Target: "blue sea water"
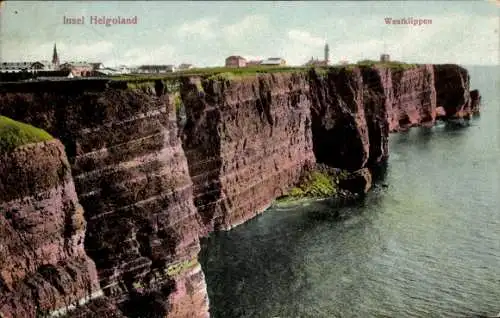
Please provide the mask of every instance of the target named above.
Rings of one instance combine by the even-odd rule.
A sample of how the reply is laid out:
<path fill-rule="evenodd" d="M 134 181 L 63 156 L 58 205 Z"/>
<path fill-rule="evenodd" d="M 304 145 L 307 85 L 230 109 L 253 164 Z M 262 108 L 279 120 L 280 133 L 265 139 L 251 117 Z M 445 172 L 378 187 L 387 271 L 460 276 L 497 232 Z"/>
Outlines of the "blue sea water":
<path fill-rule="evenodd" d="M 228 232 L 215 233 L 203 242 L 201 260 L 207 281 L 212 318 L 265 317 L 473 317 L 480 314 L 497 314 L 500 310 L 500 68 L 496 67 L 468 67 L 473 88 L 478 88 L 483 96 L 483 110 L 480 118 L 474 119 L 469 127 L 458 129 L 440 124 L 431 129 L 417 128 L 390 137 L 390 157 L 385 174 L 364 201 L 353 206 L 338 208 L 325 201 L 273 207 L 260 216 Z"/>

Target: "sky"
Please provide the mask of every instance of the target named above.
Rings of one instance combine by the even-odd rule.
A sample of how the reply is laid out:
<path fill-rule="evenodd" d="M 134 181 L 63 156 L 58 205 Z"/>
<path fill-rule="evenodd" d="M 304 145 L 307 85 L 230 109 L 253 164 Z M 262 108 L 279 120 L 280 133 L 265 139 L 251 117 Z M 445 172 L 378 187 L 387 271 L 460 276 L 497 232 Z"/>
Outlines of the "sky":
<path fill-rule="evenodd" d="M 5 1 L 0 6 L 0 61 L 23 61 L 51 60 L 53 47 L 56 42 L 61 62 L 70 61 L 102 62 L 107 66 L 126 65 L 191 63 L 197 66 L 221 66 L 228 55 L 239 55 L 251 59 L 282 57 L 291 65 L 302 65 L 313 56 L 322 59 L 325 41 L 330 45 L 330 61 L 335 64 L 341 60 L 353 62 L 365 59 L 378 59 L 382 52 L 391 54 L 391 59 L 413 63 L 453 63 L 465 65 L 498 65 L 500 58 L 500 0 L 479 0 L 475 1 L 373 1 L 293 1 L 197 2 L 183 1 L 54 1 Z M 107 26 L 90 24 L 90 16 L 121 17 L 137 17 L 137 24 Z M 406 18 L 433 20 L 431 24 L 413 25 L 385 24 L 385 18 L 399 19 Z M 64 17 L 83 17 L 86 23 L 79 25 L 63 24 Z"/>

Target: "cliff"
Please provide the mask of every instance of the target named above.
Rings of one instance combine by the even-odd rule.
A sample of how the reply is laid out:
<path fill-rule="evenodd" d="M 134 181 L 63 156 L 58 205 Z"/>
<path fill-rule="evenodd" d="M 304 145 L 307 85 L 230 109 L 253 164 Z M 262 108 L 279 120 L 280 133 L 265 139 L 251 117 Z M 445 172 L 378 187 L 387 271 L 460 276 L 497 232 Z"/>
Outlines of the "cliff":
<path fill-rule="evenodd" d="M 405 68 L 395 68 L 377 65 L 369 67 L 348 67 L 255 74 L 221 74 L 214 76 L 187 76 L 174 79 L 138 82 L 78 81 L 13 84 L 0 86 L 0 114 L 41 127 L 60 139 L 65 146 L 79 200 L 84 209 L 86 222 L 85 251 L 95 261 L 101 288 L 107 298 L 96 300 L 70 314 L 76 317 L 152 314 L 174 317 L 208 317 L 208 301 L 203 273 L 197 261 L 199 238 L 215 230 L 226 230 L 253 217 L 267 208 L 274 199 L 287 193 L 316 162 L 352 171 L 352 178 L 344 184 L 349 190 L 366 192 L 372 182 L 368 169 L 385 161 L 389 157 L 388 140 L 389 133 L 420 125 L 432 125 L 436 119 L 468 118 L 479 106 L 479 94 L 471 98 L 467 71 L 458 66 L 423 65 Z"/>
<path fill-rule="evenodd" d="M 69 159 L 77 193 L 84 210 L 87 223 L 85 246 L 88 255 L 95 261 L 102 290 L 125 314 L 138 309 L 137 303 L 142 304 L 143 311 L 161 308 L 166 311 L 182 311 L 175 308 L 177 302 L 192 304 L 183 309 L 207 314 L 208 300 L 204 286 L 204 277 L 197 262 L 190 267 L 183 268 L 182 264 L 189 264 L 199 253 L 199 232 L 198 215 L 193 203 L 192 186 L 185 157 L 177 134 L 175 114 L 166 95 L 158 97 L 155 92 L 127 89 L 127 84 L 120 86 L 89 82 L 81 83 L 73 81 L 60 83 L 51 82 L 9 86 L 7 92 L 0 93 L 1 113 L 13 118 L 22 119 L 45 129 L 64 143 Z M 170 297 L 175 297 L 174 305 L 165 301 Z M 171 271 L 179 266 L 183 271 L 179 272 Z"/>
<path fill-rule="evenodd" d="M 276 197 L 283 195 L 298 181 L 303 169 L 314 162 L 309 110 L 312 101 L 308 98 L 309 86 L 305 74 L 295 74 L 289 73 L 276 76 L 268 74 L 257 77 L 253 76 L 234 81 L 218 80 L 205 80 L 203 87 L 199 79 L 186 79 L 181 87 L 181 96 L 186 109 L 186 124 L 182 127 L 183 144 L 189 165 L 190 174 L 194 184 L 195 204 L 205 227 L 205 234 L 216 229 L 228 229 L 249 219 L 266 209 Z"/>
<path fill-rule="evenodd" d="M 101 294 L 94 263 L 86 254 L 83 244 L 86 223 L 83 216 L 83 210 L 79 203 L 63 145 L 57 140 L 20 145 L 13 150 L 2 153 L 0 157 L 0 261 L 0 316 L 5 318 L 34 317 L 38 315 L 63 313 L 76 304 L 82 303 Z"/>

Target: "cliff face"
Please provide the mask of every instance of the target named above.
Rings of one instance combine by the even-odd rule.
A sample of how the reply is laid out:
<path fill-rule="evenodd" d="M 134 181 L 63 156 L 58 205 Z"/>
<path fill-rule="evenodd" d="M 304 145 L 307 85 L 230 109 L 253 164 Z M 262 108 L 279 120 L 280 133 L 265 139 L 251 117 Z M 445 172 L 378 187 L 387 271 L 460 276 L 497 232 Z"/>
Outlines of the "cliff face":
<path fill-rule="evenodd" d="M 412 126 L 433 124 L 436 118 L 466 118 L 479 104 L 479 93 L 471 99 L 467 72 L 460 67 L 424 65 L 407 69 L 369 68 L 333 68 L 325 72 L 308 72 L 262 74 L 232 79 L 217 78 L 202 80 L 195 77 L 179 79 L 180 100 L 172 88 L 167 89 L 161 81 L 132 89 L 126 83 L 98 81 L 20 84 L 0 87 L 0 114 L 38 126 L 61 140 L 66 148 L 79 200 L 84 208 L 87 225 L 84 250 L 95 262 L 101 287 L 107 298 L 96 300 L 71 314 L 75 317 L 112 317 L 157 314 L 170 317 L 208 317 L 208 302 L 204 277 L 196 258 L 199 251 L 199 238 L 214 230 L 228 229 L 249 219 L 266 209 L 274 199 L 284 194 L 298 182 L 303 171 L 310 168 L 316 161 L 334 167 L 355 171 L 346 184 L 349 189 L 367 191 L 372 180 L 367 168 L 387 160 L 389 131 L 404 130 Z M 21 211 L 28 211 L 33 204 L 28 201 Z M 6 273 L 16 273 L 10 266 Z"/>
<path fill-rule="evenodd" d="M 86 223 L 83 216 L 83 210 L 78 201 L 63 145 L 58 140 L 21 146 L 12 152 L 0 155 L 0 308 L 0 316 L 5 318 L 34 317 L 38 315 L 62 313 L 79 303 L 101 294 L 94 262 L 87 256 L 83 245 Z"/>
<path fill-rule="evenodd" d="M 445 113 L 447 118 L 469 118 L 472 112 L 471 105 L 470 90 L 469 92 L 470 79 L 467 70 L 459 66 L 451 64 L 446 64 L 442 65 L 434 65 L 435 83 L 437 94 L 436 99 L 437 107 L 442 107 Z"/>
<path fill-rule="evenodd" d="M 168 274 L 170 266 L 196 259 L 199 249 L 199 227 L 197 213 L 193 203 L 192 186 L 185 157 L 177 133 L 176 119 L 166 95 L 158 97 L 154 89 L 149 91 L 133 90 L 122 87 L 99 87 L 90 89 L 75 86 L 74 82 L 40 84 L 52 86 L 31 90 L 29 86 L 21 86 L 18 92 L 5 92 L 0 94 L 1 113 L 37 125 L 63 141 L 70 160 L 76 188 L 88 224 L 84 248 L 96 264 L 102 289 L 107 296 L 126 312 L 131 307 L 127 304 L 132 296 L 135 304 L 147 306 L 152 301 L 159 306 L 170 307 L 166 300 L 174 289 L 178 299 L 199 298 L 198 292 L 205 293 L 197 309 L 202 317 L 208 309 L 206 293 L 198 276 L 192 279 L 179 273 L 175 278 Z M 150 292 L 164 292 L 162 304 L 156 297 L 151 301 Z"/>
<path fill-rule="evenodd" d="M 312 122 L 312 133 L 316 157 L 317 161 L 333 167 L 345 168 L 351 170 L 359 169 L 365 166 L 368 160 L 370 144 L 369 139 L 369 133 L 366 121 L 364 104 L 363 83 L 360 70 L 356 69 L 350 71 L 346 69 L 334 69 L 326 74 L 311 73 L 311 90 L 312 106 L 311 110 Z"/>
<path fill-rule="evenodd" d="M 406 70 L 393 71 L 392 76 L 393 98 L 389 129 L 392 131 L 405 130 L 410 127 L 422 125 L 432 126 L 436 118 L 436 91 L 439 91 L 442 96 L 443 89 L 440 83 L 435 82 L 433 67 L 432 65 L 425 65 Z"/>
<path fill-rule="evenodd" d="M 235 81 L 207 81 L 203 87 L 197 78 L 188 80 L 182 86 L 181 95 L 186 108 L 187 121 L 182 129 L 184 149 L 188 160 L 191 177 L 194 183 L 195 204 L 202 218 L 206 233 L 219 228 L 228 229 L 249 219 L 266 209 L 274 199 L 286 193 L 298 180 L 303 169 L 314 162 L 312 144 L 310 112 L 309 86 L 304 74 L 268 74 L 258 77 L 250 77 Z"/>
<path fill-rule="evenodd" d="M 422 65 L 414 67 L 393 69 L 378 67 L 372 67 L 333 69 L 325 74 L 312 73 L 310 77 L 312 106 L 311 110 L 314 150 L 317 160 L 332 166 L 353 170 L 381 163 L 389 157 L 388 140 L 389 132 L 395 132 L 418 126 L 433 126 L 437 118 L 444 119 L 469 118 L 471 114 L 479 112 L 480 96 L 477 90 L 469 92 L 469 77 L 466 70 L 456 65 Z"/>
<path fill-rule="evenodd" d="M 434 81 L 433 65 L 423 65 L 415 68 L 395 70 L 377 67 L 365 67 L 358 69 L 334 69 L 326 74 L 311 73 L 312 119 L 312 130 L 317 160 L 332 166 L 354 170 L 380 163 L 388 158 L 388 137 L 390 131 L 405 130 L 413 126 L 434 124 L 436 117 L 436 89 L 443 90 Z"/>

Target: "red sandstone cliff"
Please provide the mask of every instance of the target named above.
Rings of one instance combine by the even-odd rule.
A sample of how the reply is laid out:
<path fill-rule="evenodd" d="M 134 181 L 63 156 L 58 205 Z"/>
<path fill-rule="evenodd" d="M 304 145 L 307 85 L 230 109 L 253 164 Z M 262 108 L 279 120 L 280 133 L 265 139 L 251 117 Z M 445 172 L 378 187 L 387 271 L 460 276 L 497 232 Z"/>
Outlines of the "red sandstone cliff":
<path fill-rule="evenodd" d="M 303 169 L 314 162 L 309 110 L 310 105 L 308 80 L 304 74 L 265 74 L 265 75 L 245 77 L 235 81 L 207 80 L 202 88 L 199 78 L 187 79 L 182 87 L 181 95 L 186 109 L 187 120 L 182 130 L 184 147 L 194 185 L 195 203 L 204 223 L 206 233 L 219 228 L 228 229 L 253 217 L 267 208 L 275 198 L 284 194 L 298 181 Z"/>
<path fill-rule="evenodd" d="M 124 84 L 101 81 L 22 84 L 0 87 L 0 114 L 44 128 L 63 142 L 66 147 L 76 188 L 88 224 L 85 245 L 86 252 L 96 263 L 101 287 L 108 298 L 97 300 L 70 314 L 76 317 L 103 317 L 155 313 L 170 317 L 208 317 L 208 301 L 203 274 L 195 258 L 199 250 L 198 237 L 215 229 L 228 229 L 255 216 L 298 181 L 303 169 L 307 169 L 316 161 L 357 172 L 349 187 L 368 189 L 371 180 L 366 168 L 388 159 L 388 132 L 402 130 L 411 126 L 433 124 L 441 105 L 446 112 L 442 118 L 466 117 L 478 103 L 471 102 L 467 72 L 460 67 L 424 65 L 404 70 L 377 68 L 331 69 L 325 74 L 286 73 L 262 74 L 229 80 L 189 78 L 181 79 L 180 88 L 185 119 L 176 118 L 173 94 L 165 94 L 163 83 L 131 90 Z"/>
<path fill-rule="evenodd" d="M 472 113 L 470 93 L 469 89 L 470 83 L 470 79 L 467 71 L 465 68 L 452 64 L 445 64 L 441 65 L 433 65 L 434 71 L 435 83 L 437 95 L 436 98 L 437 107 L 441 107 L 443 108 L 447 118 L 453 119 L 458 118 L 464 118 L 469 119 Z"/>
<path fill-rule="evenodd" d="M 92 297 L 101 296 L 94 262 L 88 258 L 83 245 L 86 223 L 83 216 L 83 210 L 78 201 L 63 145 L 58 140 L 47 142 L 22 146 L 11 152 L 0 156 L 0 316 L 4 318 L 27 318 L 50 314 L 63 313 L 76 304 L 85 302 Z"/>
<path fill-rule="evenodd" d="M 312 106 L 311 110 L 314 151 L 318 161 L 336 167 L 354 170 L 377 164 L 388 158 L 388 133 L 404 130 L 416 126 L 432 126 L 439 115 L 441 119 L 468 118 L 474 112 L 479 112 L 480 95 L 474 91 L 471 105 L 471 96 L 469 92 L 469 78 L 466 70 L 456 65 L 422 65 L 409 68 L 391 69 L 376 66 L 372 67 L 332 69 L 325 74 L 310 73 Z"/>
<path fill-rule="evenodd" d="M 175 115 L 166 95 L 157 96 L 155 89 L 145 90 L 127 89 L 126 83 L 120 87 L 109 87 L 88 83 L 67 82 L 63 83 L 34 83 L 35 89 L 28 84 L 0 94 L 0 112 L 12 118 L 35 124 L 63 141 L 70 161 L 76 189 L 88 223 L 85 244 L 86 253 L 96 262 L 101 287 L 110 300 L 126 313 L 141 306 L 144 312 L 161 307 L 165 312 L 174 311 L 169 317 L 184 317 L 168 299 L 175 295 L 175 301 L 191 305 L 192 317 L 206 317 L 208 310 L 208 304 L 203 273 L 188 268 L 184 271 L 173 276 L 169 274 L 169 268 L 194 260 L 199 252 L 199 230 L 198 215 L 193 203 L 192 186 L 185 157 L 177 133 Z M 89 88 L 77 85 L 94 85 Z M 93 310 L 86 307 L 83 311 Z"/>

